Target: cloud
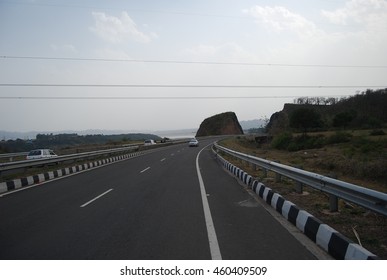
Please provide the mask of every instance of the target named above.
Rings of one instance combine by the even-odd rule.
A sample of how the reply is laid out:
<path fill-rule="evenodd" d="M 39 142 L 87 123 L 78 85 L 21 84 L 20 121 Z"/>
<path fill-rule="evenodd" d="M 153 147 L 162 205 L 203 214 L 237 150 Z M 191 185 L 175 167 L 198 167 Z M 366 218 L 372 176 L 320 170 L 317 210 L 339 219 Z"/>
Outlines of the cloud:
<path fill-rule="evenodd" d="M 302 16 L 298 14 L 292 12 L 286 8 L 281 6 L 277 6 L 271 7 L 268 6 L 264 7 L 258 5 L 242 11 L 245 13 L 252 16 L 256 19 L 256 22 L 262 25 L 270 31 L 281 32 L 286 32 L 290 31 L 295 33 L 300 36 L 311 36 L 319 32 L 314 23 L 308 20 Z"/>
<path fill-rule="evenodd" d="M 95 26 L 90 29 L 102 39 L 111 43 L 120 43 L 124 41 L 129 39 L 141 43 L 149 43 L 155 36 L 153 33 L 148 35 L 140 31 L 136 24 L 125 11 L 121 13 L 121 17 L 116 17 L 108 15 L 102 12 L 92 12 L 95 22 Z"/>
<path fill-rule="evenodd" d="M 255 18 L 257 24 L 268 32 L 260 35 L 266 39 L 262 42 L 266 44 L 271 53 L 270 58 L 275 61 L 290 61 L 320 64 L 328 63 L 337 64 L 383 65 L 387 62 L 385 52 L 387 45 L 387 0 L 349 0 L 336 9 L 320 11 L 320 16 L 333 24 L 324 25 L 324 21 L 320 19 L 308 20 L 304 15 L 295 13 L 287 8 L 279 6 L 253 6 L 243 12 Z"/>
<path fill-rule="evenodd" d="M 383 0 L 352 0 L 347 2 L 343 8 L 337 9 L 333 11 L 328 11 L 324 10 L 321 12 L 322 16 L 326 18 L 331 22 L 335 24 L 346 25 L 352 24 L 354 23 L 361 24 L 367 28 L 373 28 L 377 26 L 385 28 L 387 25 L 387 2 Z"/>
<path fill-rule="evenodd" d="M 387 62 L 387 57 L 385 54 L 385 50 L 387 46 L 387 1 L 381 0 L 352 0 L 346 2 L 344 6 L 338 9 L 331 11 L 322 10 L 321 15 L 330 21 L 330 22 L 339 26 L 346 26 L 349 31 L 339 33 L 339 35 L 352 43 L 351 46 L 347 45 L 348 49 L 354 49 L 358 50 L 357 59 L 361 57 L 367 58 L 375 64 L 382 64 Z"/>

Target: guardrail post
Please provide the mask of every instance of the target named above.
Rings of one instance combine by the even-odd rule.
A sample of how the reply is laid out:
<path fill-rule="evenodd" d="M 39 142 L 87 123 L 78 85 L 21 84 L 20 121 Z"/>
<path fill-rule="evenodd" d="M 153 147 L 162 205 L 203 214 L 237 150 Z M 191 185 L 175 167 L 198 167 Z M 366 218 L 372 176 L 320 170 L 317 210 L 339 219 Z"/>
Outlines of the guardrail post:
<path fill-rule="evenodd" d="M 281 174 L 277 173 L 276 174 L 276 182 L 281 182 Z M 276 163 L 280 163 L 280 161 L 275 161 Z"/>
<path fill-rule="evenodd" d="M 276 182 L 281 182 L 281 174 L 277 173 L 276 174 Z"/>
<path fill-rule="evenodd" d="M 296 186 L 295 189 L 296 193 L 301 194 L 303 193 L 303 184 L 299 182 L 296 182 Z"/>
<path fill-rule="evenodd" d="M 300 182 L 296 182 L 296 184 L 295 189 L 296 193 L 301 194 L 303 193 L 303 184 Z M 302 170 L 303 170 L 303 166 L 298 166 L 297 168 L 301 169 Z"/>
<path fill-rule="evenodd" d="M 338 210 L 338 197 L 337 197 L 333 195 L 329 195 L 329 202 L 330 212 L 337 212 Z"/>
<path fill-rule="evenodd" d="M 330 194 L 329 197 L 329 204 L 330 212 L 337 212 L 338 210 L 338 197 L 332 194 Z M 335 179 L 337 179 L 338 178 L 336 174 L 329 174 L 328 177 Z"/>

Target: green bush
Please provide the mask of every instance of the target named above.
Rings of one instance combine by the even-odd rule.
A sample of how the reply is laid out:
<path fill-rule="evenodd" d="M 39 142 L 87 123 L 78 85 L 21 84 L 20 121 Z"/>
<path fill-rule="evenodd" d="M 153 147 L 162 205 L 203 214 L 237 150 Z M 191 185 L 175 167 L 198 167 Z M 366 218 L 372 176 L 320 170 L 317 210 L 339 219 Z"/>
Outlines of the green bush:
<path fill-rule="evenodd" d="M 284 150 L 288 149 L 289 144 L 292 142 L 293 138 L 292 134 L 287 132 L 280 134 L 275 137 L 274 138 L 271 144 L 272 147 L 276 149 Z"/>
<path fill-rule="evenodd" d="M 272 147 L 277 149 L 284 150 L 293 151 L 297 151 L 305 149 L 310 149 L 319 148 L 323 147 L 325 143 L 324 141 L 324 137 L 323 135 L 313 136 L 305 135 L 305 134 L 295 137 L 294 137 L 289 133 L 283 133 L 274 138 L 272 142 Z"/>
<path fill-rule="evenodd" d="M 333 135 L 329 136 L 326 142 L 328 143 L 326 144 L 334 144 L 350 142 L 352 138 L 352 134 L 346 132 L 342 132 L 340 131 L 338 132 L 337 132 Z"/>
<path fill-rule="evenodd" d="M 296 148 L 294 151 L 306 149 L 311 149 L 320 148 L 324 146 L 324 136 L 322 135 L 312 136 L 306 135 L 302 135 L 295 138 L 294 137 L 294 142 L 296 145 L 292 147 L 293 149 Z"/>

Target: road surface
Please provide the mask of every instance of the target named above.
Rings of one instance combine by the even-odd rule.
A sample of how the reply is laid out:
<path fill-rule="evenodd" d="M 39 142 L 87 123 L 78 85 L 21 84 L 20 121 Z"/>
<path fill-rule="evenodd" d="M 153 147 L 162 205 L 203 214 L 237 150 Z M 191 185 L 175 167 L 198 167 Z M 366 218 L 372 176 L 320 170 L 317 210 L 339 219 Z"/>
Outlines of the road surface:
<path fill-rule="evenodd" d="M 0 259 L 52 259 L 56 260 L 113 259 L 182 260 L 201 259 L 316 259 L 316 257 L 285 228 L 231 176 L 225 172 L 212 153 L 209 145 L 214 139 L 200 141 L 200 147 L 190 147 L 186 144 L 175 145 L 156 150 L 151 153 L 75 175 L 42 184 L 32 188 L 0 197 Z"/>

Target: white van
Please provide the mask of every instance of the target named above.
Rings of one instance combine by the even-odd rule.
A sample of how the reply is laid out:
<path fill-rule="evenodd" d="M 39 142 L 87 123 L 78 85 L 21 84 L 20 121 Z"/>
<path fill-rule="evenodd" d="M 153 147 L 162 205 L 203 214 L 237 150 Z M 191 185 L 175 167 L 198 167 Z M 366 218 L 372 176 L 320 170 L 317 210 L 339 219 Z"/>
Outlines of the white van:
<path fill-rule="evenodd" d="M 38 149 L 30 151 L 26 158 L 28 160 L 34 159 L 47 158 L 55 157 L 57 156 L 52 150 L 48 149 Z"/>

